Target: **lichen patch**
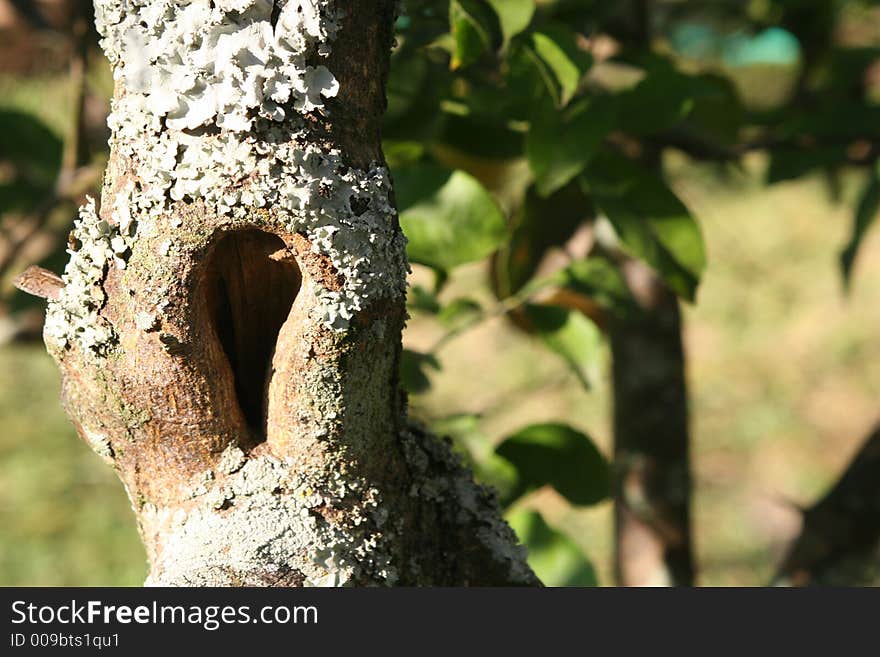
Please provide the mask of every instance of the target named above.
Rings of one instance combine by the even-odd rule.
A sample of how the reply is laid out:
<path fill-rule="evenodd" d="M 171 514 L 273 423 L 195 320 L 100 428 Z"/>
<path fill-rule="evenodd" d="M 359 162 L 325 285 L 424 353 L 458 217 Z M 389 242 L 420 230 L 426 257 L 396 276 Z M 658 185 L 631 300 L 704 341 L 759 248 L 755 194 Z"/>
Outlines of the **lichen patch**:
<path fill-rule="evenodd" d="M 273 575 L 294 569 L 303 574 L 302 586 L 340 586 L 352 583 L 394 584 L 397 576 L 387 549 L 387 538 L 372 519 L 380 500 L 376 491 L 365 487 L 358 493 L 350 482 L 337 491 L 323 479 L 313 479 L 294 471 L 287 463 L 269 456 L 250 457 L 244 466 L 234 474 L 218 479 L 194 507 L 188 508 L 144 508 L 141 520 L 149 530 L 160 526 L 164 543 L 146 585 L 220 586 L 267 583 Z M 344 513 L 321 513 L 325 508 L 344 507 Z"/>
<path fill-rule="evenodd" d="M 242 224 L 257 211 L 266 210 L 277 234 L 300 234 L 335 267 L 340 289 L 317 288 L 319 320 L 334 330 L 346 331 L 353 316 L 378 300 L 403 296 L 406 269 L 405 240 L 396 225 L 388 170 L 378 164 L 364 170 L 348 166 L 339 150 L 321 144 L 309 117 L 328 114 L 327 102 L 339 93 L 339 83 L 324 63 L 340 20 L 332 0 L 286 0 L 273 22 L 273 3 L 268 0 L 229 0 L 224 2 L 165 0 L 97 0 L 96 23 L 118 84 L 109 121 L 113 154 L 138 176 L 117 192 L 99 220 L 93 204 L 83 207 L 82 228 L 102 228 L 110 251 L 93 260 L 72 262 L 66 276 L 73 282 L 53 317 L 52 335 L 62 342 L 76 341 L 96 355 L 104 355 L 113 344 L 113 328 L 95 321 L 93 295 L 100 284 L 99 266 L 124 267 L 140 233 L 150 234 L 163 217 L 171 217 L 164 225 L 183 229 L 179 205 L 202 201 L 207 211 Z M 157 245 L 161 256 L 173 258 L 176 254 L 173 232 Z"/>

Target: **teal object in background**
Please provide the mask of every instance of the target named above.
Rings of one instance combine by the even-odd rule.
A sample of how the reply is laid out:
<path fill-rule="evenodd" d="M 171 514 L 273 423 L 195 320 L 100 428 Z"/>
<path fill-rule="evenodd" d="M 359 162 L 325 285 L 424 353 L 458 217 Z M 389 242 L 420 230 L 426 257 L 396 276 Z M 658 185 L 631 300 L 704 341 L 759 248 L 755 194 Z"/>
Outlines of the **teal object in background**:
<path fill-rule="evenodd" d="M 701 23 L 688 22 L 674 27 L 670 35 L 670 40 L 673 48 L 678 54 L 691 59 L 710 59 L 718 56 L 718 51 L 722 36 L 713 26 Z"/>
<path fill-rule="evenodd" d="M 736 33 L 725 38 L 722 45 L 722 57 L 725 64 L 731 67 L 742 67 L 756 65 L 768 65 L 793 66 L 798 64 L 801 58 L 801 49 L 798 40 L 789 31 L 776 27 L 765 30 L 756 35 L 752 36 L 742 33 Z"/>
<path fill-rule="evenodd" d="M 741 31 L 725 34 L 713 25 L 694 22 L 688 22 L 677 26 L 671 33 L 669 38 L 673 49 L 680 55 L 688 58 L 701 60 L 720 59 L 724 65 L 731 68 L 765 65 L 796 66 L 801 60 L 801 47 L 796 37 L 787 30 L 777 27 L 768 28 L 754 35 Z"/>

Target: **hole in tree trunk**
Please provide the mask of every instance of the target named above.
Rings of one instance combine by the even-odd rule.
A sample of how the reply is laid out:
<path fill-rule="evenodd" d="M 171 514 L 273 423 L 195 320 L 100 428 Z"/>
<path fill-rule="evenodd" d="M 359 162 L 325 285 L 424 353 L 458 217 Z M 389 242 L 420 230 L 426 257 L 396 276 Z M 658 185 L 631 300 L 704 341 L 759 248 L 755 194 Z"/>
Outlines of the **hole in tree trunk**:
<path fill-rule="evenodd" d="M 234 378 L 235 389 L 242 414 L 259 442 L 265 439 L 266 398 L 273 354 L 280 330 L 288 315 L 301 284 L 301 275 L 293 260 L 275 261 L 268 256 L 285 248 L 284 242 L 276 236 L 262 231 L 251 230 L 231 233 L 220 239 L 213 248 L 208 259 L 205 294 L 214 329 L 228 359 Z"/>

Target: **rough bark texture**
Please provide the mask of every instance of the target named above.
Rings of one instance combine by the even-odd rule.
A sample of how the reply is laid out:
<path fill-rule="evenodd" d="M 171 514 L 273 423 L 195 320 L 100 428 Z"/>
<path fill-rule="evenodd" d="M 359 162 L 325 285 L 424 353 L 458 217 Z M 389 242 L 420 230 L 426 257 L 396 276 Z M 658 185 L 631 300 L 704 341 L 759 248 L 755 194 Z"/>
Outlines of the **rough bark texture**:
<path fill-rule="evenodd" d="M 775 578 L 776 584 L 797 586 L 814 585 L 859 586 L 880 586 L 880 426 L 868 438 L 839 480 L 821 500 L 803 512 L 803 526 L 800 534 L 793 543 Z"/>
<path fill-rule="evenodd" d="M 99 209 L 86 205 L 73 235 L 64 288 L 50 301 L 45 339 L 63 374 L 64 403 L 80 434 L 116 469 L 132 501 L 152 568 L 147 583 L 169 585 L 328 585 L 349 584 L 476 585 L 537 584 L 491 493 L 475 485 L 445 444 L 408 423 L 398 381 L 401 331 L 405 320 L 405 252 L 382 159 L 379 131 L 395 4 L 392 0 L 230 0 L 207 2 L 97 0 L 97 24 L 117 78 L 110 159 Z"/>
<path fill-rule="evenodd" d="M 613 321 L 610 330 L 613 361 L 615 462 L 618 485 L 615 510 L 616 532 L 616 573 L 619 584 L 629 586 L 693 585 L 694 575 L 690 523 L 690 491 L 688 409 L 680 312 L 677 299 L 643 263 L 627 261 L 621 265 L 627 282 L 640 307 L 638 311 Z"/>

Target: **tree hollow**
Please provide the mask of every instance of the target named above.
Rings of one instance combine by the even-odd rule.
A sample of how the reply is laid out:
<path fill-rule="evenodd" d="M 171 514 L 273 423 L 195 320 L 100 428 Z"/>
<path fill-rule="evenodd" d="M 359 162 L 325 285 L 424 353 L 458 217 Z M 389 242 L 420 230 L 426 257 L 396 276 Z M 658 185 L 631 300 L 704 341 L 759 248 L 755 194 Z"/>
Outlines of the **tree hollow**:
<path fill-rule="evenodd" d="M 277 236 L 258 230 L 245 230 L 226 234 L 213 247 L 207 256 L 206 273 L 202 280 L 205 288 L 202 297 L 208 305 L 209 315 L 215 336 L 219 341 L 228 360 L 240 409 L 257 443 L 266 440 L 267 391 L 272 372 L 272 359 L 280 330 L 289 314 L 302 282 L 301 274 L 293 259 L 274 260 L 271 255 L 286 249 L 285 243 Z"/>

